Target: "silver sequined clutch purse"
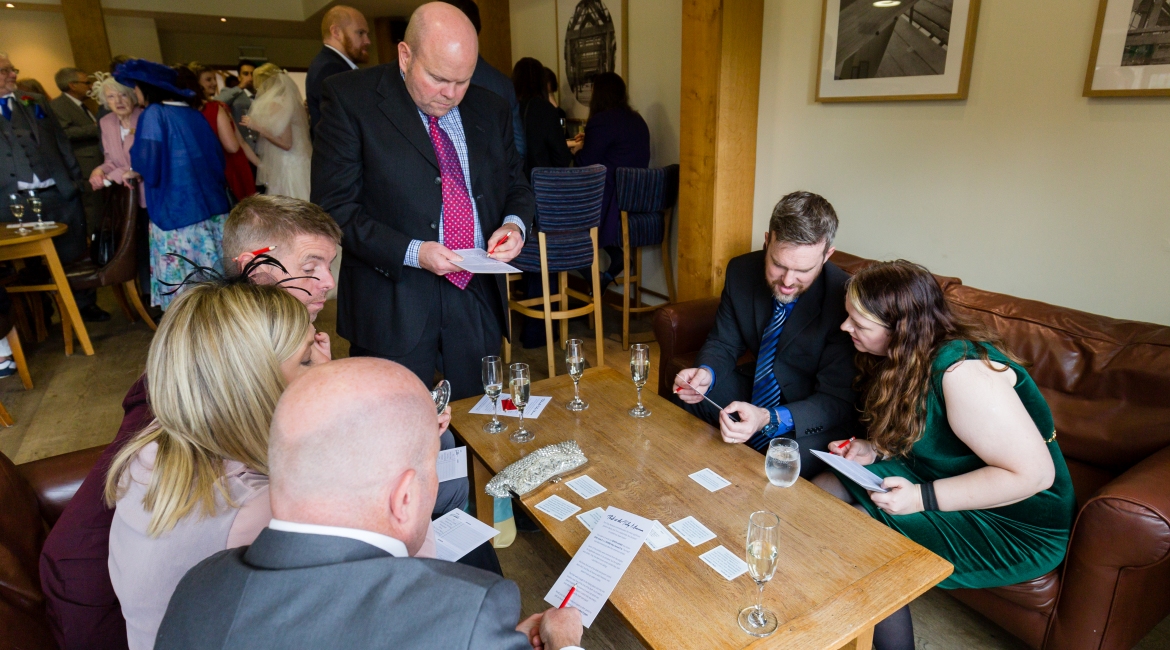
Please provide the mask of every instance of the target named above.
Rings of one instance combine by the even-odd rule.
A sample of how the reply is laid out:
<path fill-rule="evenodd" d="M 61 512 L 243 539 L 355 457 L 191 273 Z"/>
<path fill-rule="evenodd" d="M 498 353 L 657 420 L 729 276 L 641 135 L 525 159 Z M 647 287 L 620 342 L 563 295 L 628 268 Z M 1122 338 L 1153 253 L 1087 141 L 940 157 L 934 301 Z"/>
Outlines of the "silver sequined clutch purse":
<path fill-rule="evenodd" d="M 513 495 L 522 496 L 532 491 L 547 481 L 578 469 L 586 463 L 587 459 L 576 441 L 566 441 L 538 449 L 506 467 L 488 482 L 485 488 L 485 493 L 498 498 L 507 498 Z"/>

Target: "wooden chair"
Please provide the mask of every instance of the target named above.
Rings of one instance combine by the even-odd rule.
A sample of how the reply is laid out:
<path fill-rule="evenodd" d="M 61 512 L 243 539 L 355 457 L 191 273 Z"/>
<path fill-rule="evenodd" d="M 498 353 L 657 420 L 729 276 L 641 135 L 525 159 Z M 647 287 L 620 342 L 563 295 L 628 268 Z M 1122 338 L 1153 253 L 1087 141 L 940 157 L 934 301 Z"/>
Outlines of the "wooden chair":
<path fill-rule="evenodd" d="M 601 312 L 598 236 L 605 182 L 605 167 L 600 164 L 581 168 L 535 168 L 532 173 L 532 183 L 536 200 L 536 216 L 532 230 L 527 235 L 524 249 L 510 264 L 527 272 L 539 272 L 542 279 L 542 296 L 523 300 L 511 299 L 510 282 L 521 277 L 514 274 L 508 277 L 509 297 L 509 310 L 534 318 L 542 318 L 545 323 L 549 378 L 555 376 L 554 343 L 552 321 L 559 320 L 562 347 L 568 336 L 568 319 L 590 314 L 594 317 L 597 348 L 597 367 L 604 366 L 604 342 Z M 594 299 L 591 295 L 568 288 L 568 271 L 582 269 L 590 266 Z M 558 290 L 555 295 L 550 293 L 549 273 L 558 273 Z M 585 306 L 569 309 L 569 297 L 585 302 Z M 506 360 L 511 360 L 511 341 L 505 343 Z M 551 309 L 554 302 L 559 302 L 559 310 Z"/>
<path fill-rule="evenodd" d="M 14 325 L 13 311 L 10 307 L 5 313 L 0 313 L 0 332 L 7 331 L 7 339 L 12 351 L 12 359 L 16 366 L 18 374 L 25 389 L 32 389 L 33 385 L 21 344 L 17 329 Z M 0 426 L 8 427 L 14 424 L 14 420 L 7 410 L 0 403 Z"/>
<path fill-rule="evenodd" d="M 630 341 L 629 326 L 630 315 L 653 311 L 676 301 L 676 291 L 671 261 L 670 245 L 671 217 L 678 197 L 679 165 L 671 165 L 664 168 L 617 168 L 616 174 L 615 198 L 621 211 L 622 241 L 624 270 L 614 281 L 620 281 L 623 290 L 621 303 L 610 303 L 622 311 L 622 350 L 628 349 Z M 668 291 L 667 295 L 642 287 L 643 266 L 640 248 L 661 244 L 661 260 Z M 666 303 L 647 306 L 642 303 L 643 293 L 666 299 Z M 651 336 L 640 340 L 653 340 Z"/>

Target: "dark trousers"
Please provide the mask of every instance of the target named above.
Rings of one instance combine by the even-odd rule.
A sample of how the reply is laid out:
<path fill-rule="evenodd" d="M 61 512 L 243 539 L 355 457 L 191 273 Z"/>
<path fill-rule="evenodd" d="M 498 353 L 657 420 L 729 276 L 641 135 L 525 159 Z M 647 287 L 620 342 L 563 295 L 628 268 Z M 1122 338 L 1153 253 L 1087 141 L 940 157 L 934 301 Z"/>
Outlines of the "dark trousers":
<path fill-rule="evenodd" d="M 69 230 L 53 239 L 55 249 L 62 265 L 67 266 L 88 256 L 88 240 L 85 214 L 80 193 L 75 194 L 72 199 L 66 200 L 58 189 L 55 186 L 35 191 L 36 196 L 42 200 L 42 220 L 53 221 L 67 225 Z M 96 290 L 74 291 L 74 299 L 80 309 L 96 303 Z M 26 206 L 24 217 L 25 224 L 34 223 L 37 219 Z M 20 195 L 23 199 L 28 197 L 28 191 L 21 191 Z M 11 222 L 15 221 L 9 212 L 5 220 Z"/>
<path fill-rule="evenodd" d="M 708 391 L 708 397 L 723 407 L 735 401 L 750 402 L 754 380 L 754 367 L 742 366 L 724 376 L 718 377 L 714 387 Z M 810 452 L 811 450 L 826 451 L 829 443 L 833 440 L 841 438 L 841 433 L 835 431 L 797 437 L 793 431 L 781 436 L 798 441 L 801 462 L 800 476 L 808 479 L 826 470 L 825 464 Z M 718 428 L 718 410 L 705 400 L 693 405 L 682 402 L 676 395 L 672 395 L 671 400 L 689 412 Z M 797 428 L 801 424 L 796 422 Z"/>

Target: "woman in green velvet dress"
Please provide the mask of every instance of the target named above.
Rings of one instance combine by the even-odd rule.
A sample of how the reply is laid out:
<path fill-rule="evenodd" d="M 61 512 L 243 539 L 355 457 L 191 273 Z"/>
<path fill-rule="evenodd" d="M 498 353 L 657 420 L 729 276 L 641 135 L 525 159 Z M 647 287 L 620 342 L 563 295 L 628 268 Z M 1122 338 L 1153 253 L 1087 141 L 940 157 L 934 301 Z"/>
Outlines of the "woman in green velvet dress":
<path fill-rule="evenodd" d="M 829 450 L 861 463 L 882 478 L 886 493 L 870 493 L 846 478 L 827 472 L 813 482 L 951 562 L 955 572 L 938 586 L 945 588 L 981 588 L 1009 585 L 1033 579 L 1055 569 L 1064 558 L 1075 513 L 1075 497 L 1067 468 L 1057 442 L 1051 411 L 1031 377 L 995 334 L 954 314 L 934 278 L 924 267 L 902 260 L 874 265 L 857 273 L 847 284 L 846 306 L 849 317 L 842 326 L 857 347 L 868 440 L 832 443 Z M 904 646 L 903 642 L 881 643 L 886 649 Z M 909 630 L 908 609 L 903 622 Z"/>

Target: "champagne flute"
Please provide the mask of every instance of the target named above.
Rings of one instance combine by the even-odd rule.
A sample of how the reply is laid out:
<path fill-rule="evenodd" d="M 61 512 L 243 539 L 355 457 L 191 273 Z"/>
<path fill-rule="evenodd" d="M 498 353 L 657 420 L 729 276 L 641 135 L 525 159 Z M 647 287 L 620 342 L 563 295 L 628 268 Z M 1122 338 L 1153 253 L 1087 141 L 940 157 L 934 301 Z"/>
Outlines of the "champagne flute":
<path fill-rule="evenodd" d="M 756 583 L 758 588 L 756 605 L 747 607 L 739 613 L 738 620 L 740 627 L 750 635 L 761 637 L 769 635 L 777 629 L 778 621 L 775 613 L 762 607 L 763 593 L 764 587 L 774 574 L 778 553 L 779 518 L 775 514 L 765 511 L 757 511 L 750 514 L 746 542 L 746 556 L 749 574 Z"/>
<path fill-rule="evenodd" d="M 485 392 L 491 401 L 493 414 L 492 420 L 483 426 L 484 431 L 493 434 L 497 434 L 506 430 L 506 426 L 499 421 L 498 416 L 497 402 L 502 391 L 504 380 L 503 362 L 499 356 L 484 356 L 481 363 L 481 375 Z"/>
<path fill-rule="evenodd" d="M 579 412 L 587 409 L 590 406 L 579 397 L 579 382 L 583 374 L 585 359 L 582 339 L 569 339 L 566 343 L 566 364 L 570 375 L 574 383 L 574 399 L 566 405 L 567 410 L 574 412 Z"/>
<path fill-rule="evenodd" d="M 517 443 L 524 443 L 533 440 L 534 434 L 524 428 L 524 410 L 529 400 L 530 394 L 530 374 L 528 364 L 520 363 L 510 364 L 510 384 L 511 398 L 519 413 L 519 428 L 510 435 L 510 440 Z"/>
<path fill-rule="evenodd" d="M 42 209 L 43 205 L 41 199 L 37 197 L 31 191 L 28 200 L 29 207 L 37 219 L 37 223 L 32 227 L 37 228 L 44 228 L 48 226 L 42 220 Z"/>
<path fill-rule="evenodd" d="M 651 412 L 645 408 L 642 402 L 642 389 L 648 379 L 650 364 L 650 351 L 648 345 L 639 343 L 631 345 L 630 354 L 630 364 L 632 377 L 637 390 L 637 406 L 629 411 L 630 417 L 643 418 L 650 416 Z"/>
<path fill-rule="evenodd" d="M 16 219 L 18 223 L 14 225 L 7 226 L 16 229 L 19 235 L 25 235 L 32 231 L 24 226 L 22 221 L 24 213 L 24 203 L 16 193 L 10 196 L 10 211 Z"/>

